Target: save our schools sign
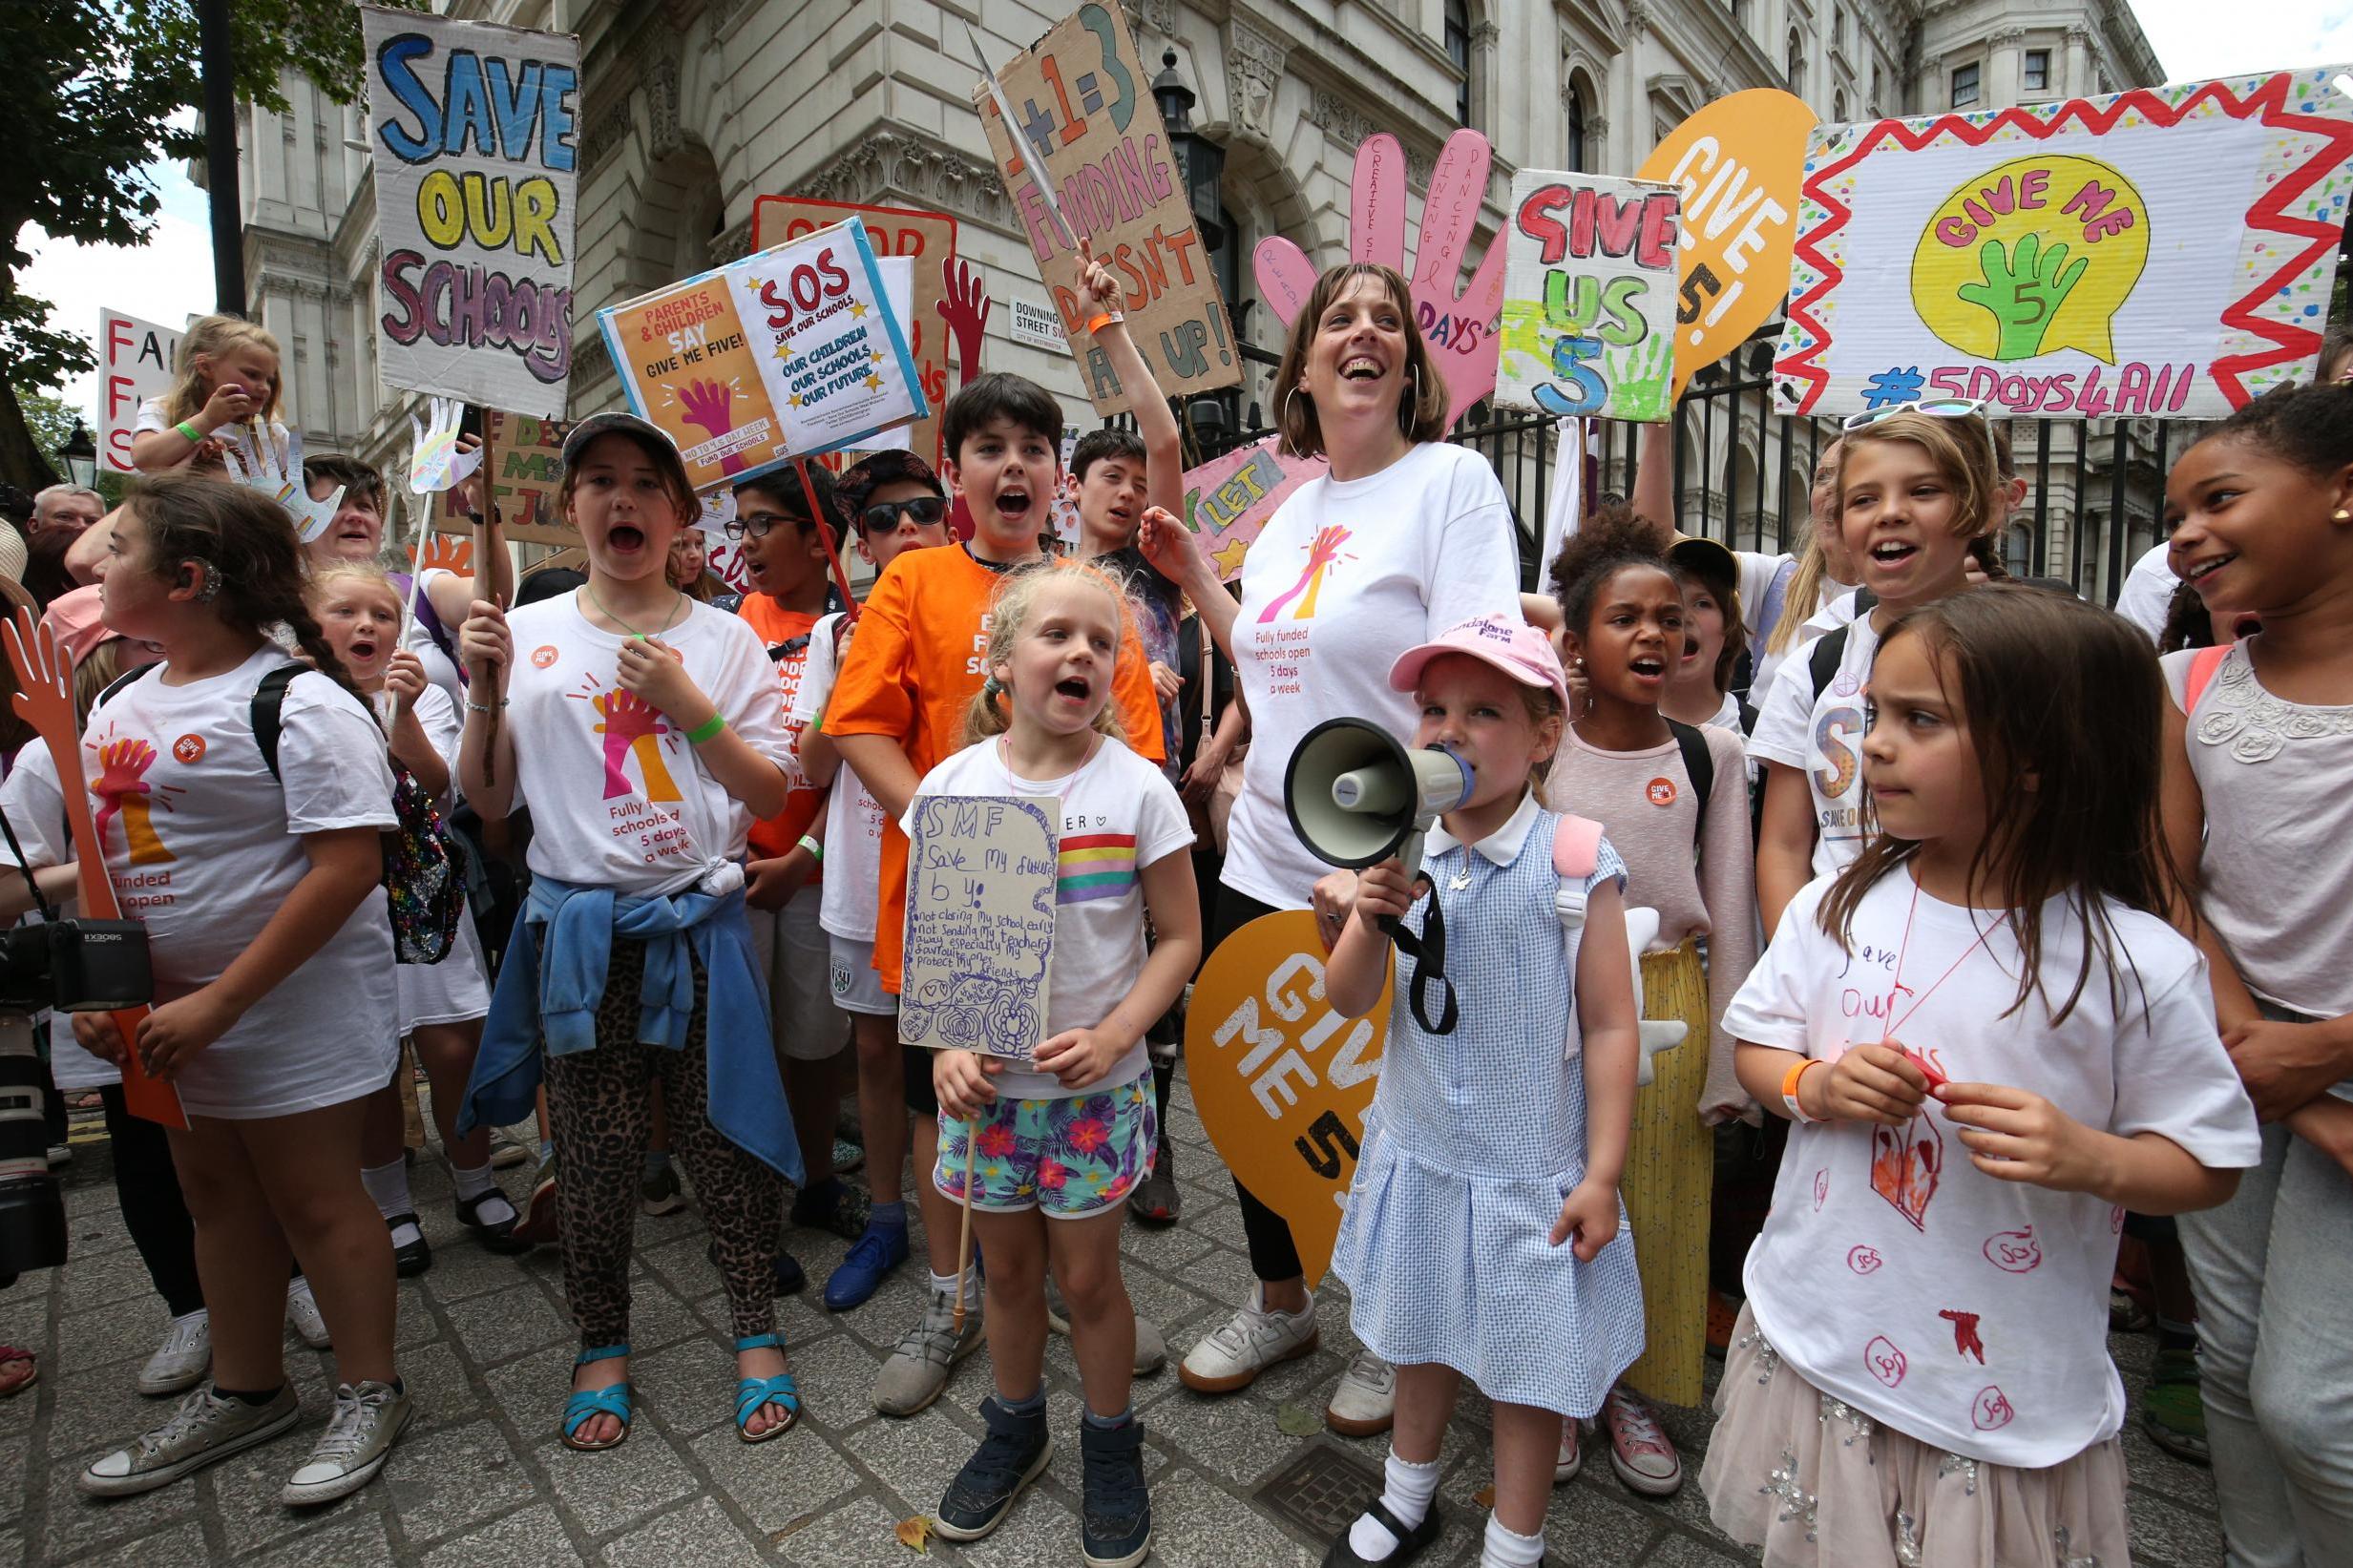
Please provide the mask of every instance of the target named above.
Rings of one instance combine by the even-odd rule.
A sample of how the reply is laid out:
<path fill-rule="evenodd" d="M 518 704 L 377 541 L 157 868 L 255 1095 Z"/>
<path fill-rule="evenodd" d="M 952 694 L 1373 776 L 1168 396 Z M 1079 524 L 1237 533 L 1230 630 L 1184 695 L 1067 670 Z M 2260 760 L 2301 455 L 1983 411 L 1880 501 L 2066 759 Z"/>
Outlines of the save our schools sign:
<path fill-rule="evenodd" d="M 659 426 L 676 441 L 697 490 L 738 481 L 799 458 L 862 445 L 880 432 L 928 413 L 916 365 L 894 311 L 863 220 L 855 217 L 602 311 L 597 319 L 632 411 Z"/>
<path fill-rule="evenodd" d="M 1800 413 L 1844 414 L 1926 396 L 1984 399 L 1990 414 L 2044 418 L 2161 415 L 2212 420 L 2285 382 L 2307 379 L 2319 350 L 2353 180 L 2353 99 L 2333 85 L 2342 67 L 2173 85 L 2041 106 L 1817 128 L 1806 155 L 1790 302 L 1775 373 L 1781 402 Z"/>
<path fill-rule="evenodd" d="M 572 283 L 577 174 L 578 40 L 570 36 L 365 6 L 362 16 L 368 66 L 368 139 L 374 156 L 381 246 L 380 371 L 386 385 L 543 417 L 562 416 L 573 349 Z"/>

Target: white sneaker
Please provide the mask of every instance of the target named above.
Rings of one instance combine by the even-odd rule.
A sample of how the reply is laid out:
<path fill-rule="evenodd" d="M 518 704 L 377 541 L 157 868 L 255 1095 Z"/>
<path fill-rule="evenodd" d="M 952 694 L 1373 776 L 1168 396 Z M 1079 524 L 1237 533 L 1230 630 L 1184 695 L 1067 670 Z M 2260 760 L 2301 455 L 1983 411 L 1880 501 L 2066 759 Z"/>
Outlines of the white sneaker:
<path fill-rule="evenodd" d="M 1563 1418 L 1561 1434 L 1554 1473 L 1554 1486 L 1565 1484 L 1578 1474 L 1582 1466 L 1581 1435 L 1582 1424 L 1577 1417 L 1567 1416 Z"/>
<path fill-rule="evenodd" d="M 1250 1301 L 1228 1323 L 1196 1344 L 1180 1366 L 1180 1377 L 1186 1386 L 1201 1393 L 1226 1393 L 1247 1388 L 1265 1369 L 1313 1353 L 1319 1345 L 1319 1331 L 1313 1317 L 1312 1292 L 1307 1307 L 1295 1314 L 1267 1311 L 1263 1305 L 1263 1286 L 1253 1284 Z"/>
<path fill-rule="evenodd" d="M 1611 1438 L 1611 1466 L 1626 1488 L 1645 1496 L 1668 1496 L 1680 1489 L 1684 1471 L 1675 1449 L 1646 1403 L 1622 1385 L 1613 1388 L 1601 1411 L 1601 1421 Z"/>
<path fill-rule="evenodd" d="M 1371 1436 L 1389 1431 L 1394 1423 L 1397 1369 L 1368 1349 L 1360 1349 L 1335 1389 L 1325 1413 L 1326 1424 L 1334 1432 L 1347 1436 Z"/>
<path fill-rule="evenodd" d="M 337 1499 L 362 1488 L 380 1469 L 412 1411 L 410 1395 L 383 1382 L 366 1381 L 339 1386 L 329 1423 L 307 1463 L 296 1471 L 282 1491 L 282 1501 L 290 1506 L 310 1506 Z"/>
<path fill-rule="evenodd" d="M 1167 1357 L 1165 1336 L 1158 1328 L 1139 1313 L 1135 1318 L 1135 1348 L 1132 1371 L 1134 1376 L 1152 1376 L 1165 1367 Z M 1046 1321 L 1050 1332 L 1067 1337 L 1072 1331 L 1059 1286 L 1049 1276 L 1046 1285 Z"/>
<path fill-rule="evenodd" d="M 191 1313 L 169 1321 L 166 1336 L 137 1377 L 136 1388 L 139 1394 L 152 1397 L 182 1392 L 201 1381 L 211 1363 L 208 1310 L 200 1308 Z"/>
<path fill-rule="evenodd" d="M 307 1279 L 297 1277 L 289 1286 L 286 1300 L 286 1319 L 307 1347 L 314 1350 L 331 1349 L 331 1338 Z"/>

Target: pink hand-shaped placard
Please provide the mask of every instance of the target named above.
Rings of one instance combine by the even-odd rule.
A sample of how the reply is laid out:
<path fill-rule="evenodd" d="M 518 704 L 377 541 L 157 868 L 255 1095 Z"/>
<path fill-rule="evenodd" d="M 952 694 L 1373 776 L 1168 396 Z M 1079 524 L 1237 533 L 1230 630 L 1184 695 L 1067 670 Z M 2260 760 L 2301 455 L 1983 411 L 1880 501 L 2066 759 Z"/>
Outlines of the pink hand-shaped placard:
<path fill-rule="evenodd" d="M 735 429 L 730 408 L 737 393 L 733 384 L 707 379 L 694 382 L 682 388 L 673 388 L 684 418 L 704 430 L 714 440 Z M 721 458 L 719 466 L 723 474 L 740 471 L 746 464 L 741 452 L 728 452 Z"/>
<path fill-rule="evenodd" d="M 1492 153 L 1486 137 L 1466 128 L 1450 136 L 1439 157 L 1423 205 L 1422 223 L 1409 285 L 1418 324 L 1450 391 L 1450 422 L 1493 391 L 1498 366 L 1497 324 L 1504 282 L 1504 246 L 1490 245 L 1466 286 L 1457 288 L 1486 189 Z M 1408 171 L 1398 140 L 1385 133 L 1368 138 L 1358 151 L 1354 172 L 1349 260 L 1387 264 L 1403 273 Z M 1294 242 L 1275 236 L 1260 242 L 1252 257 L 1260 291 L 1288 325 L 1303 307 L 1319 271 Z"/>

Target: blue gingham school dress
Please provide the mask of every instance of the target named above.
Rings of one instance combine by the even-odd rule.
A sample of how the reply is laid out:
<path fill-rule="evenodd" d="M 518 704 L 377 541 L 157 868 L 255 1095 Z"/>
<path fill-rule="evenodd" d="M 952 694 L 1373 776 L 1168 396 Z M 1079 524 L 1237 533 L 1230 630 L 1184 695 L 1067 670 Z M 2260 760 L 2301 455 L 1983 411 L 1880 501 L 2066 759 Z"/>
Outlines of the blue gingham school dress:
<path fill-rule="evenodd" d="M 1425 865 L 1441 906 L 1460 1017 L 1452 1035 L 1432 1036 L 1414 1020 L 1399 973 L 1380 1077 L 1331 1268 L 1353 1291 L 1352 1328 L 1364 1344 L 1392 1364 L 1443 1363 L 1470 1378 L 1492 1399 L 1589 1417 L 1644 1347 L 1642 1302 L 1631 1236 L 1621 1212 L 1619 1235 L 1588 1265 L 1548 1240 L 1563 1200 L 1584 1177 L 1586 1148 L 1584 1056 L 1564 1055 L 1576 1028 L 1551 850 L 1557 816 L 1538 812 L 1512 864 L 1498 867 L 1473 847 L 1458 846 Z M 1605 840 L 1585 890 L 1626 874 L 1623 863 Z M 1426 900 L 1405 916 L 1418 936 L 1425 923 Z"/>

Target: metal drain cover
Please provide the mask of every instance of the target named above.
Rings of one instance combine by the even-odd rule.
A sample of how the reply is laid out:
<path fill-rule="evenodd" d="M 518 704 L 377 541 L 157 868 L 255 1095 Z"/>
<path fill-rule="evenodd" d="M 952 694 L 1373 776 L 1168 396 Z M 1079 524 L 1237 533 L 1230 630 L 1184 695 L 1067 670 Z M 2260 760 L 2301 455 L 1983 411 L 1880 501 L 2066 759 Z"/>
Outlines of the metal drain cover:
<path fill-rule="evenodd" d="M 1256 1501 L 1314 1541 L 1329 1541 L 1350 1523 L 1381 1490 L 1381 1472 L 1350 1453 L 1324 1443 L 1312 1444 L 1267 1481 L 1253 1495 Z"/>

